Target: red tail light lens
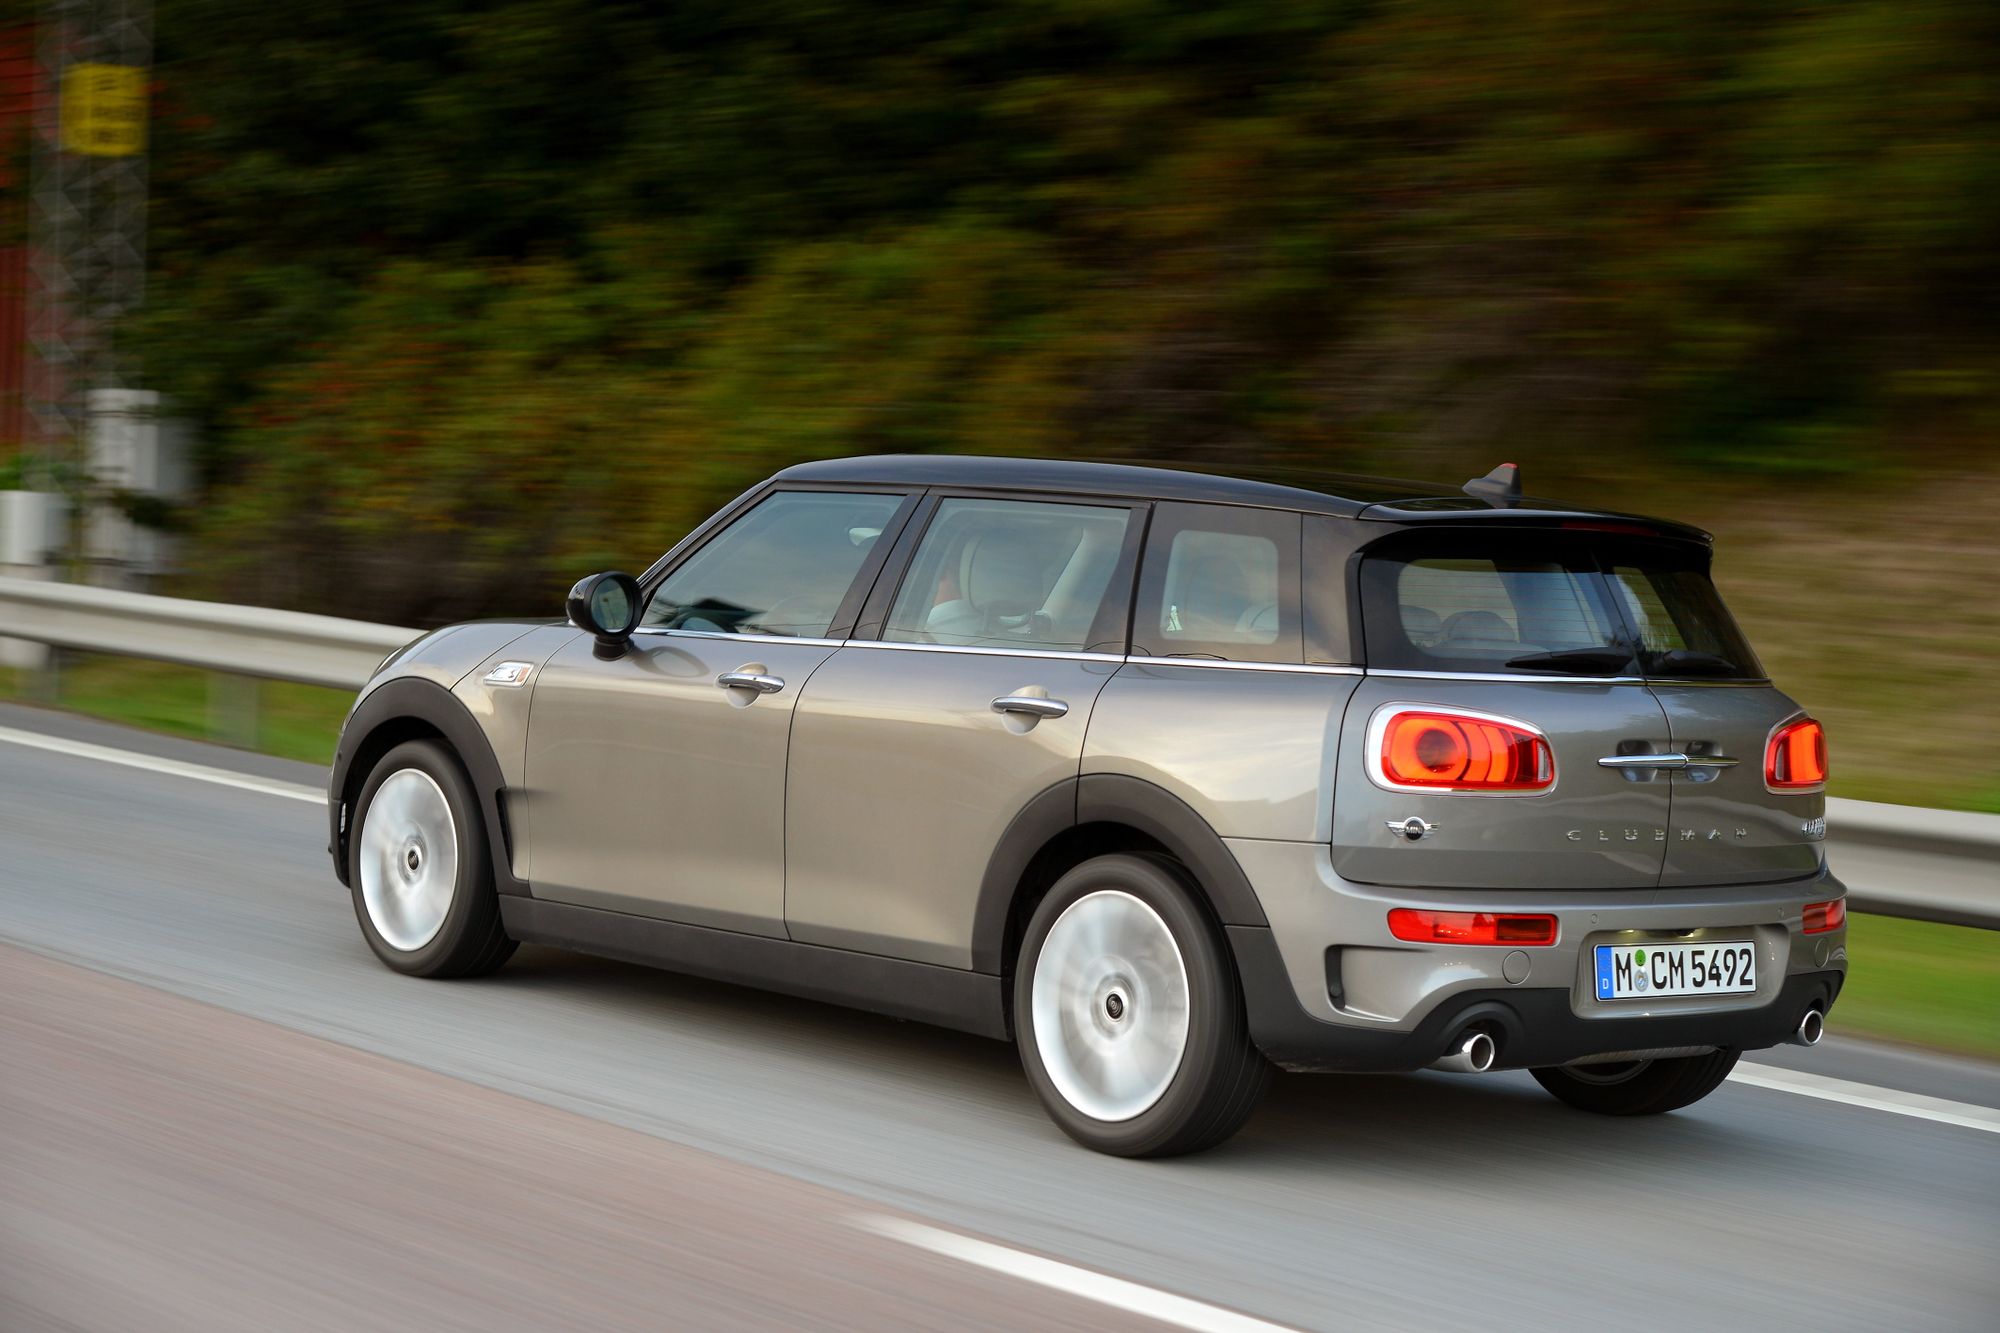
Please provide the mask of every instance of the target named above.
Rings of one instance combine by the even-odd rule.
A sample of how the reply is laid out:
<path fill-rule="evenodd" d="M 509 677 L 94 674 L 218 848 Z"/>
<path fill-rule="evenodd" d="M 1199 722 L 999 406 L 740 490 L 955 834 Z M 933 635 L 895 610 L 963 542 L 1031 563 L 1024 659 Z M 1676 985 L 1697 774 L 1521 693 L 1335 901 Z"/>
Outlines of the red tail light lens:
<path fill-rule="evenodd" d="M 1801 719 L 1782 726 L 1773 733 L 1767 747 L 1765 780 L 1772 790 L 1803 790 L 1823 786 L 1829 773 L 1824 728 L 1813 719 Z"/>
<path fill-rule="evenodd" d="M 1843 927 L 1846 921 L 1846 910 L 1844 898 L 1805 905 L 1803 912 L 1803 933 L 1808 934 L 1826 933 Z"/>
<path fill-rule="evenodd" d="M 1445 791 L 1523 792 L 1545 790 L 1554 783 L 1554 757 L 1546 739 L 1527 725 L 1482 715 L 1410 710 L 1391 714 L 1379 725 L 1378 760 L 1382 779 L 1390 787 Z"/>
<path fill-rule="evenodd" d="M 1547 946 L 1555 944 L 1558 933 L 1558 918 L 1548 914 L 1497 914 L 1400 908 L 1389 911 L 1388 923 L 1391 934 L 1397 939 L 1410 942 L 1479 945 Z"/>

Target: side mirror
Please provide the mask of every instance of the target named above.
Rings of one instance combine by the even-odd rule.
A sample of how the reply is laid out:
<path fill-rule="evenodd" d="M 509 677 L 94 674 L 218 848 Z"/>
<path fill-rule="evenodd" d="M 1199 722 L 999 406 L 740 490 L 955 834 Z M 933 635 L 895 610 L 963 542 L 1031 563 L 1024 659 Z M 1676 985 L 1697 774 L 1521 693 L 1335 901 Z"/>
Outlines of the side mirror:
<path fill-rule="evenodd" d="M 641 607 L 641 592 L 637 580 L 628 574 L 614 571 L 589 576 L 576 583 L 569 592 L 566 603 L 567 618 L 574 625 L 595 635 L 597 656 L 611 659 L 622 655 L 638 623 Z"/>

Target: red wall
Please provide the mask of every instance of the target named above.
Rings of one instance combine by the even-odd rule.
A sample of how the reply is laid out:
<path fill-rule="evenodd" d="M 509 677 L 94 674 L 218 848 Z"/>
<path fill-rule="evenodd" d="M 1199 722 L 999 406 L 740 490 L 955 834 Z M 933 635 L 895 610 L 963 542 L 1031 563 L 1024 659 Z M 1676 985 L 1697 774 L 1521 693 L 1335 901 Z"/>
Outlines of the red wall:
<path fill-rule="evenodd" d="M 0 29 L 0 461 L 14 456 L 26 437 L 23 396 L 27 353 L 27 289 L 28 161 L 39 80 L 32 26 Z"/>

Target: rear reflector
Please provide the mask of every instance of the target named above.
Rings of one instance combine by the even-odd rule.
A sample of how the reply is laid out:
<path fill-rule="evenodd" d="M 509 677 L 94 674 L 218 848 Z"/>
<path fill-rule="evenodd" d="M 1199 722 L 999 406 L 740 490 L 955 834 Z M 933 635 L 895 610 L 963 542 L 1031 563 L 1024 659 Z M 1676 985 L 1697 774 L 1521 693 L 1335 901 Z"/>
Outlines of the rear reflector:
<path fill-rule="evenodd" d="M 1445 791 L 1526 792 L 1545 790 L 1554 784 L 1553 754 L 1544 736 L 1524 724 L 1484 715 L 1412 710 L 1396 712 L 1377 724 L 1380 736 L 1377 758 L 1381 779 L 1390 787 Z"/>
<path fill-rule="evenodd" d="M 1767 746 L 1765 782 L 1772 790 L 1803 790 L 1823 786 L 1829 774 L 1824 730 L 1817 721 L 1807 718 L 1788 723 L 1774 731 Z"/>
<path fill-rule="evenodd" d="M 1806 905 L 1803 910 L 1803 933 L 1808 934 L 1826 933 L 1843 927 L 1846 920 L 1845 899 L 1836 899 Z"/>
<path fill-rule="evenodd" d="M 1388 913 L 1389 930 L 1395 938 L 1409 942 L 1475 945 L 1518 945 L 1543 946 L 1555 944 L 1558 933 L 1558 917 L 1547 914 L 1495 914 L 1398 908 Z"/>

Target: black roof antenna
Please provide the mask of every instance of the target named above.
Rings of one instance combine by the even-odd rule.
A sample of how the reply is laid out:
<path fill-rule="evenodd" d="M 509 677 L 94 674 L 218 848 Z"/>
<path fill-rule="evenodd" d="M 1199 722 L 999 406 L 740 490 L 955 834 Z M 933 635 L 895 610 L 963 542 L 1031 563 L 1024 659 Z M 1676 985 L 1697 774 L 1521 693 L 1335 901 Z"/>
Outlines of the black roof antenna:
<path fill-rule="evenodd" d="M 1503 463 L 1484 476 L 1467 482 L 1462 488 L 1465 493 L 1476 498 L 1487 500 L 1504 507 L 1518 503 L 1522 496 L 1519 466 L 1512 463 Z"/>

